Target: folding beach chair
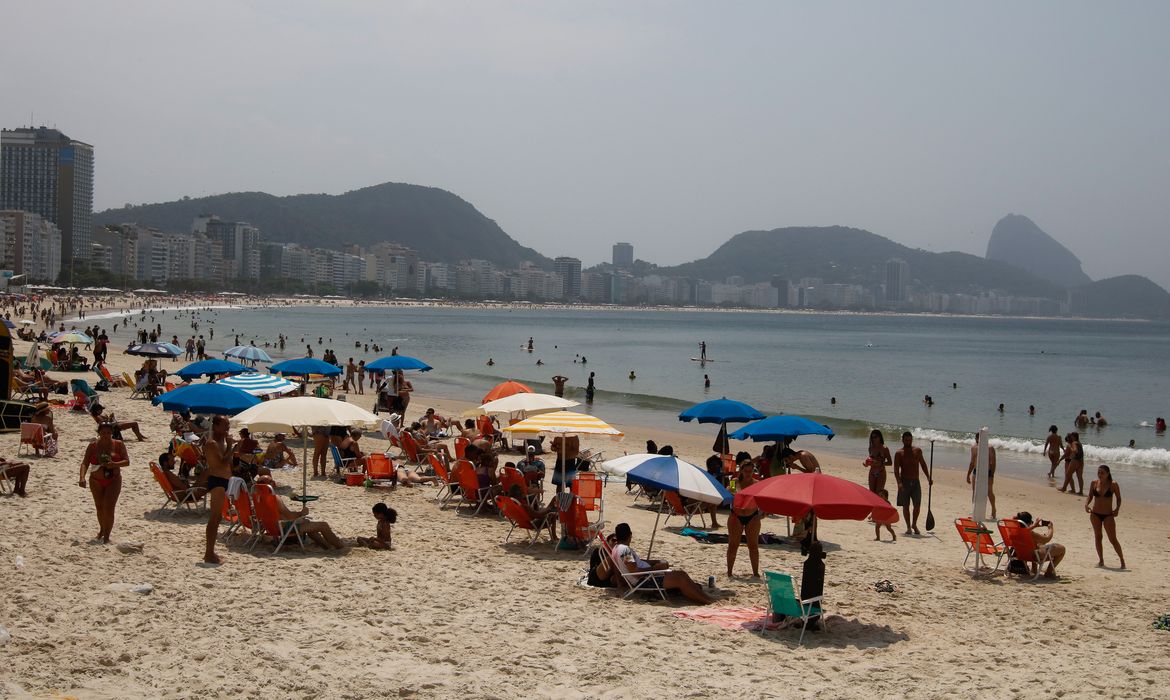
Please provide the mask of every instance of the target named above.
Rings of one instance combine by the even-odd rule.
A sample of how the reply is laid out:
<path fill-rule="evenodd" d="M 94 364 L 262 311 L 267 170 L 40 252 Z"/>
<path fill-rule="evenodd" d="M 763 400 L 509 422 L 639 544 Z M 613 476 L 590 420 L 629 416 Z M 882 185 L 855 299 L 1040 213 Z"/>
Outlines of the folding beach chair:
<path fill-rule="evenodd" d="M 692 519 L 696 516 L 700 518 L 700 524 L 702 528 L 706 529 L 705 518 L 705 512 L 706 504 L 696 501 L 684 504 L 678 493 L 673 491 L 662 491 L 666 506 L 666 518 L 663 524 L 664 528 L 671 516 L 680 516 L 684 518 L 687 527 L 692 527 Z"/>
<path fill-rule="evenodd" d="M 454 441 L 454 448 L 456 459 L 464 459 L 466 447 L 471 443 L 467 438 L 461 437 L 457 437 Z"/>
<path fill-rule="evenodd" d="M 518 528 L 527 531 L 529 537 L 528 542 L 529 547 L 536 543 L 542 530 L 546 527 L 546 522 L 534 523 L 523 505 L 514 498 L 501 495 L 496 498 L 496 504 L 501 515 L 512 525 L 504 541 L 508 542 L 512 533 Z"/>
<path fill-rule="evenodd" d="M 304 551 L 304 538 L 298 527 L 306 521 L 304 517 L 293 520 L 281 520 L 277 497 L 270 486 L 266 484 L 255 484 L 253 491 L 253 496 L 254 515 L 264 534 L 274 539 L 277 543 L 273 553 L 278 553 L 290 536 L 295 536 L 296 540 Z"/>
<path fill-rule="evenodd" d="M 18 455 L 25 453 L 27 448 L 31 448 L 32 452 L 38 456 L 45 447 L 44 434 L 44 426 L 39 423 L 30 423 L 26 422 L 20 424 L 20 443 L 18 447 Z"/>
<path fill-rule="evenodd" d="M 399 440 L 401 447 L 408 462 L 417 465 L 421 463 L 420 454 L 420 450 L 418 444 L 410 433 L 406 431 L 402 431 L 399 436 Z"/>
<path fill-rule="evenodd" d="M 962 517 L 954 521 L 957 530 L 967 550 L 963 563 L 963 569 L 979 573 L 978 568 L 968 567 L 968 561 L 974 553 L 977 560 L 982 556 L 994 556 L 996 560 L 995 566 L 990 573 L 994 573 L 998 568 L 1007 549 L 1003 543 L 995 544 L 992 538 L 992 532 L 973 519 Z"/>
<path fill-rule="evenodd" d="M 435 498 L 436 502 L 440 502 L 442 508 L 457 494 L 458 482 L 454 478 L 450 470 L 440 460 L 436 460 L 436 463 L 432 464 L 436 474 L 440 481 L 440 487 Z"/>
<path fill-rule="evenodd" d="M 465 460 L 460 460 L 455 463 L 452 472 L 452 477 L 459 487 L 461 499 L 457 507 L 457 513 L 464 504 L 474 507 L 473 515 L 478 514 L 487 501 L 490 490 L 490 486 L 481 487 L 473 465 Z"/>
<path fill-rule="evenodd" d="M 148 375 L 144 374 L 136 381 L 138 382 L 132 384 L 133 388 L 130 395 L 130 398 L 138 398 L 151 399 L 151 391 L 149 385 L 149 379 Z M 123 375 L 128 377 L 130 375 Z"/>
<path fill-rule="evenodd" d="M 340 474 L 351 469 L 350 465 L 357 460 L 352 457 L 343 458 L 338 447 L 330 443 L 329 448 L 333 461 L 335 474 Z"/>
<path fill-rule="evenodd" d="M 527 482 L 522 473 L 517 469 L 513 467 L 504 467 L 500 474 L 500 484 L 505 494 L 510 494 L 513 486 L 518 487 L 530 506 L 536 507 L 540 495 L 529 491 Z"/>
<path fill-rule="evenodd" d="M 1015 519 L 1003 519 L 998 522 L 998 528 L 1003 538 L 1003 542 L 1009 550 L 1009 558 L 1014 558 L 1029 564 L 1035 564 L 1035 573 L 1032 577 L 1033 582 L 1042 576 L 1047 566 L 1051 564 L 1051 557 L 1047 547 L 1037 545 L 1030 530 Z"/>
<path fill-rule="evenodd" d="M 225 541 L 233 535 L 242 534 L 248 537 L 244 544 L 251 543 L 253 548 L 260 535 L 261 528 L 256 522 L 250 494 L 246 488 L 239 488 L 235 498 L 225 498 L 224 507 L 224 521 L 227 525 L 226 530 L 219 537 Z"/>
<path fill-rule="evenodd" d="M 623 559 L 618 556 L 615 551 L 598 532 L 598 539 L 628 589 L 623 597 L 628 598 L 637 592 L 653 592 L 658 594 L 662 600 L 666 601 L 666 591 L 662 584 L 666 573 L 670 573 L 671 569 L 649 570 L 631 570 Z"/>
<path fill-rule="evenodd" d="M 396 476 L 396 470 L 389 456 L 382 453 L 372 453 L 366 457 L 366 468 L 368 478 L 372 480 L 394 480 Z"/>
<path fill-rule="evenodd" d="M 764 574 L 768 592 L 768 600 L 767 621 L 771 621 L 776 613 L 802 620 L 801 634 L 797 644 L 802 644 L 807 625 L 811 618 L 819 616 L 822 626 L 827 632 L 827 622 L 822 610 L 823 595 L 801 600 L 796 596 L 792 577 L 788 574 L 765 570 Z"/>
<path fill-rule="evenodd" d="M 180 505 L 186 505 L 189 510 L 195 505 L 201 503 L 206 507 L 206 491 L 202 497 L 196 497 L 197 487 L 192 486 L 187 489 L 178 490 L 173 487 L 166 475 L 156 462 L 151 461 L 150 470 L 161 487 L 166 497 L 159 510 L 166 511 L 170 506 L 172 515 L 177 513 Z"/>

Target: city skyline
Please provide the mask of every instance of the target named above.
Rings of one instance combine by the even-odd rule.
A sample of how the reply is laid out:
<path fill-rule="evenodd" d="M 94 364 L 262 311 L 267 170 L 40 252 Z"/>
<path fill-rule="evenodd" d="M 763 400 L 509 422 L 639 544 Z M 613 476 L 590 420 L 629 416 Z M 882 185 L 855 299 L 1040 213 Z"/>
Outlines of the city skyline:
<path fill-rule="evenodd" d="M 0 74 L 0 125 L 43 122 L 97 145 L 103 157 L 95 208 L 236 191 L 337 193 L 389 180 L 441 187 L 471 202 L 522 244 L 595 263 L 609 259 L 611 240 L 629 241 L 648 259 L 667 266 L 700 258 L 740 231 L 804 225 L 848 225 L 931 251 L 957 250 L 983 256 L 993 223 L 1010 211 L 1028 215 L 1081 258 L 1093 279 L 1135 272 L 1170 288 L 1164 240 L 1170 226 L 1170 155 L 1170 96 L 1155 87 L 1170 56 L 1159 29 L 1170 24 L 1170 5 L 1136 2 L 1121 9 L 1089 3 L 985 4 L 974 8 L 904 3 L 823 7 L 747 2 L 728 10 L 695 3 L 579 6 L 479 5 L 456 12 L 430 5 L 303 5 L 272 13 L 268 4 L 207 3 L 196 8 L 132 4 L 105 6 L 53 2 L 8 8 L 6 19 L 15 30 L 0 48 L 5 64 L 26 67 Z M 132 27 L 129 44 L 93 51 L 86 37 L 105 26 Z M 30 62 L 45 34 L 36 29 L 49 11 L 63 51 Z"/>

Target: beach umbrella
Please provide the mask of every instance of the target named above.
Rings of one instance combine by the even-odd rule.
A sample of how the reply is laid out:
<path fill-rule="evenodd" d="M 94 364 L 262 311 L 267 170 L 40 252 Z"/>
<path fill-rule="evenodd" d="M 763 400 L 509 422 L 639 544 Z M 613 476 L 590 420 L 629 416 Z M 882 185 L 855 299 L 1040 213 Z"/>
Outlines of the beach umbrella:
<path fill-rule="evenodd" d="M 269 374 L 251 372 L 230 376 L 219 380 L 217 384 L 238 388 L 254 396 L 260 396 L 276 394 L 285 394 L 298 389 L 297 384 L 281 377 Z"/>
<path fill-rule="evenodd" d="M 20 321 L 21 325 L 22 325 L 28 326 L 35 325 L 35 322 L 31 320 L 25 319 Z"/>
<path fill-rule="evenodd" d="M 799 416 L 785 415 L 774 416 L 749 424 L 730 434 L 729 438 L 738 440 L 767 441 L 777 441 L 790 440 L 801 435 L 824 435 L 831 439 L 834 435 L 832 429 L 827 426 Z"/>
<path fill-rule="evenodd" d="M 579 405 L 579 402 L 547 394 L 531 393 L 519 393 L 487 402 L 470 412 L 473 415 L 481 414 L 486 415 L 511 414 L 515 413 L 538 414 L 562 410 Z"/>
<path fill-rule="evenodd" d="M 624 433 L 594 416 L 570 411 L 557 411 L 531 417 L 501 429 L 505 432 L 525 434 L 542 433 L 564 436 L 577 434 L 604 435 L 616 439 L 623 437 Z M 561 470 L 561 483 L 564 488 L 569 487 L 565 479 L 567 468 L 564 452 L 564 442 L 562 439 Z M 561 510 L 565 510 L 569 503 L 560 503 Z"/>
<path fill-rule="evenodd" d="M 50 342 L 54 344 L 64 343 L 72 345 L 77 344 L 81 344 L 88 345 L 94 342 L 93 338 L 82 332 L 72 331 L 54 333 L 49 336 Z"/>
<path fill-rule="evenodd" d="M 310 437 L 308 431 L 310 427 L 325 426 L 338 426 L 368 428 L 378 425 L 380 421 L 377 416 L 355 405 L 339 400 L 311 397 L 292 397 L 263 402 L 236 415 L 232 420 L 234 427 L 247 427 L 252 431 L 273 432 L 282 432 L 300 428 L 303 436 L 303 458 L 302 462 L 303 478 L 302 497 L 307 497 L 307 445 Z"/>
<path fill-rule="evenodd" d="M 492 388 L 483 398 L 482 403 L 484 404 L 521 393 L 533 393 L 532 389 L 526 385 L 513 380 L 509 380 L 501 383 Z"/>
<path fill-rule="evenodd" d="M 723 398 L 696 404 L 680 413 L 678 417 L 681 422 L 716 423 L 721 425 L 713 449 L 720 454 L 730 454 L 727 432 L 727 422 L 747 422 L 763 419 L 766 415 L 746 403 Z"/>
<path fill-rule="evenodd" d="M 152 404 L 162 406 L 165 410 L 176 411 L 186 410 L 194 413 L 234 415 L 260 403 L 259 399 L 239 389 L 218 384 L 193 384 L 180 387 L 152 398 Z"/>
<path fill-rule="evenodd" d="M 225 357 L 231 357 L 243 360 L 251 361 L 253 365 L 257 362 L 262 362 L 271 363 L 272 359 L 267 352 L 260 348 L 250 345 L 243 345 L 239 346 L 235 346 L 224 351 L 223 353 Z"/>
<path fill-rule="evenodd" d="M 376 359 L 376 360 L 366 364 L 366 369 L 372 371 L 391 371 L 400 370 L 407 371 L 416 370 L 422 372 L 430 371 L 433 368 L 417 358 L 400 355 L 392 355 Z"/>
<path fill-rule="evenodd" d="M 684 497 L 712 504 L 718 504 L 731 500 L 732 494 L 710 474 L 705 470 L 672 455 L 641 454 L 624 457 L 620 469 L 629 464 L 633 464 L 624 475 L 628 481 L 660 490 L 673 491 Z M 647 557 L 651 553 L 658 525 L 665 502 L 663 498 L 660 505 L 651 539 L 647 551 Z"/>
<path fill-rule="evenodd" d="M 328 376 L 338 376 L 342 371 L 340 367 L 315 358 L 299 358 L 281 362 L 273 365 L 270 369 L 272 373 L 277 374 L 299 376 L 307 376 L 313 374 Z"/>
<path fill-rule="evenodd" d="M 167 342 L 150 342 L 141 344 L 135 344 L 125 351 L 126 354 L 149 357 L 168 357 L 173 358 L 177 357 L 183 353 L 182 349 L 175 345 Z"/>
<path fill-rule="evenodd" d="M 812 510 L 819 519 L 842 520 L 863 520 L 871 515 L 877 523 L 898 522 L 898 512 L 895 507 L 860 484 L 821 473 L 794 473 L 764 479 L 736 492 L 733 505 L 738 509 L 757 508 L 764 512 L 802 519 Z"/>
<path fill-rule="evenodd" d="M 193 379 L 203 376 L 210 376 L 224 374 L 239 374 L 248 372 L 249 368 L 239 363 L 216 359 L 208 359 L 190 364 L 178 370 L 176 374 L 185 379 Z"/>
<path fill-rule="evenodd" d="M 14 329 L 18 326 L 14 322 L 4 317 L 3 322 L 6 327 L 10 329 Z"/>

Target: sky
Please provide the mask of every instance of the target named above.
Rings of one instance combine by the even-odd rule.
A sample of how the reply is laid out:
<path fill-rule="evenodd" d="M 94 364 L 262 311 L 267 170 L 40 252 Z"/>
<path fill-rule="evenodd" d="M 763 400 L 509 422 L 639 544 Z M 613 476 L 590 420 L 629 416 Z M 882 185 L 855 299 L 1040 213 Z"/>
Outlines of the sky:
<path fill-rule="evenodd" d="M 95 209 L 238 191 L 339 193 L 391 180 L 444 188 L 470 202 L 517 240 L 550 256 L 573 255 L 589 265 L 609 259 L 612 242 L 632 242 L 636 257 L 666 265 L 702 258 L 739 231 L 790 226 L 844 225 L 866 229 L 915 248 L 983 254 L 993 225 L 1007 213 L 1025 214 L 1079 256 L 1091 278 L 1141 273 L 1170 289 L 1170 41 L 1170 2 L 1055 2 L 510 2 L 74 2 L 0 2 L 0 126 L 48 125 L 95 146 Z"/>

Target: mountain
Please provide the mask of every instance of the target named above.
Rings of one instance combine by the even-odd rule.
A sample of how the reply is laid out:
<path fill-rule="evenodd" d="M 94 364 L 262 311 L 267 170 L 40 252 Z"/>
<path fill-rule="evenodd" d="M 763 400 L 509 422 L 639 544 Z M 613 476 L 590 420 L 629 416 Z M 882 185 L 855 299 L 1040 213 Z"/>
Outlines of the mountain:
<path fill-rule="evenodd" d="M 1126 275 L 1100 280 L 1070 291 L 1070 311 L 1076 315 L 1109 318 L 1129 318 L 1170 319 L 1170 293 L 1146 277 L 1134 275 Z"/>
<path fill-rule="evenodd" d="M 1040 278 L 1067 288 L 1079 287 L 1093 282 L 1082 268 L 1081 261 L 1069 250 L 1025 216 L 1009 213 L 995 225 L 988 244 L 986 258 L 1011 264 L 1028 271 Z"/>
<path fill-rule="evenodd" d="M 214 214 L 225 220 L 246 221 L 259 228 L 266 240 L 301 244 L 313 247 L 337 248 L 346 243 L 368 246 L 383 241 L 395 242 L 417 250 L 424 261 L 451 262 L 471 258 L 488 260 L 505 267 L 513 267 L 526 259 L 546 268 L 552 263 L 537 251 L 520 245 L 493 222 L 460 197 L 441 189 L 401 183 L 385 183 L 336 195 L 308 194 L 280 197 L 258 192 L 233 193 L 102 211 L 93 215 L 96 225 L 134 223 L 167 231 L 189 231 L 194 218 L 203 214 Z"/>
<path fill-rule="evenodd" d="M 694 277 L 717 281 L 732 275 L 741 275 L 749 282 L 763 282 L 777 276 L 795 281 L 805 277 L 819 277 L 830 283 L 870 284 L 885 281 L 886 261 L 899 257 L 909 264 L 911 277 L 919 287 L 941 292 L 974 293 L 994 289 L 1020 296 L 1064 298 L 1064 290 L 1015 266 L 958 252 L 936 253 L 906 247 L 868 231 L 843 227 L 797 227 L 762 231 L 750 231 L 736 235 L 706 258 L 672 268 L 658 269 L 660 274 Z"/>

